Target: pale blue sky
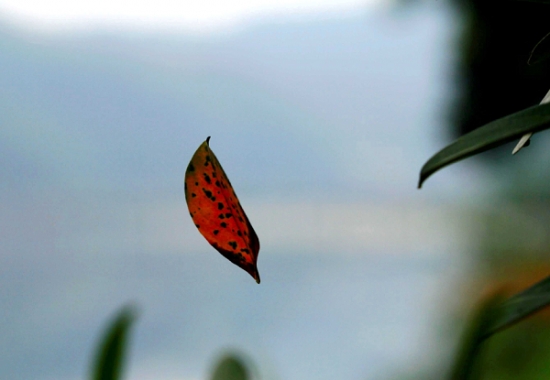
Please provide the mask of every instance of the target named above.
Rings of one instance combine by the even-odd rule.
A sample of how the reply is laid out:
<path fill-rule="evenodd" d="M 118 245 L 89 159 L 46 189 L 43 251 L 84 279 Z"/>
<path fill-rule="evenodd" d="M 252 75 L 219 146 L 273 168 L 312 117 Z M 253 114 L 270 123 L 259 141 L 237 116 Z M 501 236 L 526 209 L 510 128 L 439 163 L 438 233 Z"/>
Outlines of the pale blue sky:
<path fill-rule="evenodd" d="M 331 18 L 336 14 L 354 13 L 379 4 L 385 0 L 237 0 L 233 1 L 217 0 L 138 0 L 134 1 L 122 0 L 52 0 L 47 2 L 40 0 L 0 0 L 0 9 L 7 16 L 21 24 L 35 28 L 51 29 L 66 28 L 84 28 L 92 26 L 103 25 L 140 28 L 149 27 L 160 29 L 178 29 L 201 33 L 235 27 L 254 18 L 275 16 L 291 16 L 306 17 L 311 14 L 329 14 Z"/>
<path fill-rule="evenodd" d="M 142 311 L 134 336 L 128 380 L 177 379 L 204 380 L 214 356 L 225 347 L 237 347 L 255 360 L 267 380 L 387 379 L 402 371 L 413 371 L 441 356 L 436 319 L 447 283 L 460 269 L 459 255 L 467 243 L 457 208 L 440 201 L 469 196 L 484 183 L 471 159 L 434 175 L 420 192 L 416 188 L 418 171 L 426 159 L 444 144 L 451 85 L 455 18 L 442 5 L 397 15 L 384 12 L 302 20 L 282 17 L 275 22 L 260 22 L 232 35 L 193 37 L 168 33 L 119 33 L 111 29 L 87 34 L 65 33 L 57 38 L 0 28 L 0 205 L 0 337 L 0 366 L 7 378 L 25 380 L 84 379 L 96 338 L 105 321 L 122 305 L 135 301 Z M 262 242 L 258 263 L 262 279 L 261 286 L 211 248 L 194 227 L 184 204 L 183 176 L 190 157 L 207 135 Z"/>

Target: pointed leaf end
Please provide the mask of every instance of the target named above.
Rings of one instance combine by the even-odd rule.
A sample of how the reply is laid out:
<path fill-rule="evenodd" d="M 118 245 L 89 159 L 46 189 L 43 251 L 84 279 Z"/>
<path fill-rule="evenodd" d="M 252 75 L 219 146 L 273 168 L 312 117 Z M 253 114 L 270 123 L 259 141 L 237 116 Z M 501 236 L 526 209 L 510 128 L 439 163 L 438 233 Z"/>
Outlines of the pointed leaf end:
<path fill-rule="evenodd" d="M 530 145 L 530 138 L 532 135 L 532 133 L 528 133 L 522 136 L 522 137 L 514 148 L 512 152 L 512 155 L 514 155 L 518 152 L 524 147 L 526 147 Z"/>
<path fill-rule="evenodd" d="M 260 284 L 260 276 L 258 271 L 257 268 L 254 268 L 254 270 L 251 274 L 254 279 L 256 280 L 257 284 Z"/>
<path fill-rule="evenodd" d="M 103 335 L 96 349 L 95 357 L 92 363 L 91 376 L 91 380 L 112 379 L 119 379 L 123 370 L 128 343 L 128 339 L 129 331 L 137 317 L 138 311 L 135 305 L 131 304 L 122 308 L 115 317 L 104 330 Z"/>
<path fill-rule="evenodd" d="M 419 178 L 417 189 L 421 189 L 423 184 L 427 178 L 428 178 L 430 174 L 427 174 L 422 171 L 421 172 Z"/>
<path fill-rule="evenodd" d="M 209 143 L 211 136 L 209 136 L 206 138 L 206 142 L 208 146 L 209 144 Z"/>

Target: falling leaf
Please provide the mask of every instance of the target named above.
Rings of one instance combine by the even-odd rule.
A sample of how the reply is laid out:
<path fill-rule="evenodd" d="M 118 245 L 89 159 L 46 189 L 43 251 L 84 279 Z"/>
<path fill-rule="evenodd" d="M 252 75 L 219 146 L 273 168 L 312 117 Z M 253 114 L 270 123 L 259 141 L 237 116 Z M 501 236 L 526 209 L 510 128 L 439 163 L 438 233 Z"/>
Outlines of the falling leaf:
<path fill-rule="evenodd" d="M 209 136 L 204 143 L 199 147 L 193 156 L 187 168 L 185 176 L 185 195 L 191 218 L 199 231 L 214 248 L 230 261 L 246 271 L 260 284 L 260 279 L 256 264 L 259 251 L 259 240 L 242 207 L 228 178 L 216 157 L 209 147 Z"/>

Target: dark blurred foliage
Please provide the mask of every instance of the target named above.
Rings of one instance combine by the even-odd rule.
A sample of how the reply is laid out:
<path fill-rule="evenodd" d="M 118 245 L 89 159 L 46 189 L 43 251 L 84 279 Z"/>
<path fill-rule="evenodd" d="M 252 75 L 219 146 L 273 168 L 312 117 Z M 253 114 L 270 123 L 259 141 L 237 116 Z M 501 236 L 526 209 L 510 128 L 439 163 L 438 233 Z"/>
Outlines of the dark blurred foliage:
<path fill-rule="evenodd" d="M 448 0 L 459 14 L 460 28 L 456 43 L 456 62 L 453 68 L 456 92 L 453 102 L 449 105 L 450 123 L 441 127 L 448 128 L 450 138 L 454 139 L 496 119 L 538 104 L 550 89 L 550 37 L 537 47 L 535 60 L 528 61 L 535 46 L 550 33 L 550 0 L 545 4 L 535 0 Z M 500 164 L 492 167 L 501 181 L 499 190 L 472 215 L 479 228 L 473 238 L 477 243 L 468 254 L 474 256 L 463 282 L 452 292 L 462 294 L 463 302 L 447 315 L 449 325 L 456 330 L 464 321 L 466 310 L 472 307 L 475 300 L 488 289 L 507 288 L 510 296 L 521 291 L 548 276 L 550 272 L 550 173 L 547 169 L 550 162 L 547 153 L 512 158 L 511 151 L 516 142 L 478 155 L 486 161 Z M 483 343 L 484 354 L 477 366 L 475 377 L 493 380 L 519 379 L 528 380 L 542 379 L 550 377 L 550 309 L 548 308 L 504 331 L 493 336 Z M 442 367 L 434 370 L 398 377 L 402 379 L 432 379 L 441 378 Z M 416 3 L 433 4 L 433 0 L 400 0 L 401 5 Z"/>
<path fill-rule="evenodd" d="M 482 372 L 484 380 L 509 380 L 516 379 L 531 380 L 544 379 L 550 377 L 550 360 L 548 360 L 548 354 L 550 347 L 550 329 L 548 325 L 548 316 L 543 314 L 519 324 L 512 329 L 496 335 L 486 342 L 486 354 L 482 359 Z"/>
<path fill-rule="evenodd" d="M 136 310 L 135 306 L 125 306 L 110 323 L 105 330 L 98 346 L 92 368 L 91 377 L 92 380 L 119 380 L 123 378 L 122 374 L 124 369 L 124 364 L 128 349 L 128 339 L 129 331 L 136 318 Z"/>
<path fill-rule="evenodd" d="M 243 358 L 236 354 L 232 353 L 225 355 L 218 360 L 214 367 L 214 370 L 211 376 L 211 380 L 250 380 L 251 376 Z"/>
<path fill-rule="evenodd" d="M 456 74 L 458 88 L 456 101 L 451 106 L 451 127 L 455 138 L 491 121 L 539 103 L 550 88 L 550 59 L 528 62 L 534 48 L 550 31 L 550 5 L 532 1 L 504 0 L 451 0 L 461 14 L 463 22 L 458 48 Z M 510 153 L 515 143 L 479 156 L 507 167 L 517 166 L 516 181 L 510 181 L 511 177 L 504 175 L 503 189 L 479 217 L 484 229 L 481 233 L 474 266 L 471 270 L 482 277 L 479 281 L 489 287 L 509 286 L 512 294 L 521 291 L 549 274 L 548 254 L 550 246 L 548 236 L 548 222 L 550 214 L 546 165 L 542 162 L 533 162 L 534 157 L 527 163 L 512 159 Z M 485 356 L 481 368 L 483 379 L 534 379 L 547 378 L 550 373 L 550 322 L 548 310 L 488 339 Z M 546 55 L 542 43 L 537 51 L 540 58 Z M 539 177 L 547 180 L 538 181 L 530 177 Z"/>
<path fill-rule="evenodd" d="M 454 137 L 457 137 L 496 119 L 539 103 L 550 88 L 550 60 L 528 64 L 530 54 L 535 46 L 550 30 L 550 5 L 526 1 L 500 0 L 451 0 L 462 14 L 463 25 L 459 43 L 459 63 L 456 69 L 458 89 L 457 99 L 451 110 Z M 490 157 L 495 155 L 481 155 L 485 157 Z"/>

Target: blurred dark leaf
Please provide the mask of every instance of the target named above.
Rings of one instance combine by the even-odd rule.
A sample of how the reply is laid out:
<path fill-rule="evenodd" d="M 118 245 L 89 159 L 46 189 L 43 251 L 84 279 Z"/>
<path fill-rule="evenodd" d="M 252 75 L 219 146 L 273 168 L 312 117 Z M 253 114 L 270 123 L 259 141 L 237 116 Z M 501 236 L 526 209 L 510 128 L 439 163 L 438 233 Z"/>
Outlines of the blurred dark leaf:
<path fill-rule="evenodd" d="M 485 300 L 478 308 L 468 323 L 465 330 L 454 361 L 451 368 L 451 372 L 449 378 L 451 380 L 472 380 L 480 378 L 480 372 L 478 366 L 482 352 L 482 345 L 488 326 L 492 326 L 494 322 L 498 317 L 500 310 L 498 306 L 502 301 L 503 298 L 502 293 L 498 292 Z"/>
<path fill-rule="evenodd" d="M 507 328 L 539 311 L 544 308 L 550 305 L 550 276 L 523 291 L 511 297 L 502 303 L 498 308 L 498 317 L 487 328 L 483 334 L 484 339 L 490 336 L 497 332 Z"/>
<path fill-rule="evenodd" d="M 497 1 L 475 0 L 451 0 L 461 16 L 461 31 L 457 41 L 456 87 L 457 91 L 450 114 L 455 138 L 459 137 L 495 120 L 538 104 L 548 90 L 550 81 L 550 60 L 534 65 L 527 65 L 529 55 L 541 37 L 550 31 L 548 21 L 550 17 L 550 0 L 533 2 L 511 0 Z M 503 150 L 494 150 L 482 157 L 490 162 L 501 164 L 508 152 Z"/>
<path fill-rule="evenodd" d="M 250 375 L 245 363 L 241 358 L 236 355 L 232 354 L 228 354 L 220 359 L 216 364 L 215 369 L 211 378 L 213 380 L 250 380 Z"/>
<path fill-rule="evenodd" d="M 550 128 L 550 104 L 544 104 L 529 108 L 489 123 L 459 138 L 430 158 L 422 168 L 418 187 L 420 188 L 425 180 L 431 175 L 443 167 L 471 156 L 520 138 L 520 137 L 529 132 L 536 132 Z"/>
<path fill-rule="evenodd" d="M 546 60 L 550 57 L 550 37 L 549 39 L 550 33 L 548 33 L 537 43 L 531 52 L 528 60 L 528 64 L 532 65 Z"/>
<path fill-rule="evenodd" d="M 133 307 L 126 307 L 121 310 L 113 321 L 109 325 L 105 331 L 97 349 L 95 359 L 93 363 L 91 380 L 120 380 L 121 378 L 127 348 L 128 332 L 135 319 L 135 311 Z"/>

